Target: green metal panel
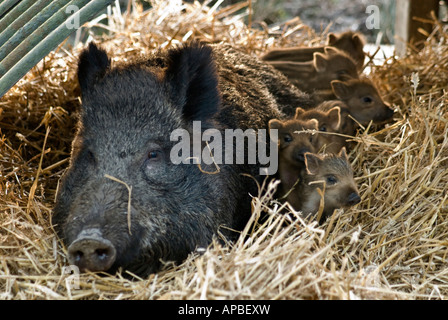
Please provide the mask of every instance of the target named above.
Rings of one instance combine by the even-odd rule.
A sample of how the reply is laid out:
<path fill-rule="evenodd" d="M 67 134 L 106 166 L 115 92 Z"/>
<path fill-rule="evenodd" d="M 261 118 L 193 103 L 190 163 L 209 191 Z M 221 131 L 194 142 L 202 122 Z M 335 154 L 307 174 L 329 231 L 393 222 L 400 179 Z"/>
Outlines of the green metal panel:
<path fill-rule="evenodd" d="M 30 0 L 22 0 L 16 4 L 7 14 L 0 22 L 0 30 L 4 30 L 5 29 L 19 17 L 22 13 L 26 11 L 26 9 L 30 7 L 36 1 Z"/>
<path fill-rule="evenodd" d="M 50 7 L 56 4 L 62 3 L 63 1 L 52 2 L 48 0 L 41 0 L 35 2 L 32 6 L 27 9 L 18 17 L 4 29 L 0 35 L 0 47 L 3 49 L 5 42 L 9 40 L 12 36 L 17 37 L 18 34 L 21 34 L 26 37 L 32 32 L 32 28 L 36 29 L 40 25 L 37 23 L 42 23 L 51 16 L 55 12 L 52 12 L 45 7 L 51 4 Z M 37 20 L 36 23 L 31 23 L 31 20 Z M 0 56 L 0 61 L 4 58 Z M 37 11 L 39 14 L 35 15 Z"/>
<path fill-rule="evenodd" d="M 0 39 L 6 39 L 4 43 L 0 48 L 0 97 L 4 95 L 10 88 L 44 57 L 53 50 L 75 30 L 70 28 L 67 23 L 72 21 L 76 14 L 79 18 L 80 26 L 91 19 L 101 10 L 115 0 L 59 0 L 53 1 L 49 4 L 44 1 L 33 1 L 33 5 L 28 5 L 28 7 L 21 5 L 28 0 L 23 0 L 9 11 L 0 22 L 0 26 L 6 20 L 11 21 L 10 13 L 14 17 L 14 21 L 21 20 L 21 28 L 17 22 L 13 27 L 18 30 L 11 34 L 11 29 L 6 28 L 0 35 Z M 75 6 L 80 10 L 73 13 L 68 10 L 70 5 Z M 30 20 L 23 17 L 32 17 Z M 4 35 L 5 30 L 8 34 Z M 28 11 L 32 9 L 37 11 Z M 10 25 L 14 23 L 10 21 Z"/>
<path fill-rule="evenodd" d="M 0 18 L 10 9 L 14 6 L 17 5 L 15 4 L 21 0 L 3 0 L 0 4 Z"/>
<path fill-rule="evenodd" d="M 18 21 L 21 25 L 20 29 L 15 33 L 13 37 L 9 39 L 7 43 L 3 44 L 1 43 L 2 36 L 0 36 L 0 60 L 2 61 L 0 65 L 0 77 L 4 75 L 15 63 L 48 35 L 52 31 L 60 25 L 67 17 L 66 9 L 70 4 L 82 9 L 90 0 L 80 0 L 66 1 L 55 1 L 50 5 L 44 9 L 38 10 L 39 14 L 34 16 L 29 22 L 21 18 L 28 12 L 32 10 L 34 6 L 29 9 L 16 20 L 11 26 Z M 7 28 L 4 33 L 8 31 Z"/>

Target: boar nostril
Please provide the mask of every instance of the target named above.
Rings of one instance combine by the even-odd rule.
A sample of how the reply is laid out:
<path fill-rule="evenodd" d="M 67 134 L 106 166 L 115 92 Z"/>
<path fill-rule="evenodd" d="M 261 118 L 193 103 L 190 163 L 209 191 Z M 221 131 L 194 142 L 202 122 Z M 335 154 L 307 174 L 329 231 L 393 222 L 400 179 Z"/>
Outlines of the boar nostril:
<path fill-rule="evenodd" d="M 83 252 L 81 251 L 76 251 L 73 255 L 74 261 L 75 263 L 81 261 L 81 260 L 83 256 Z"/>
<path fill-rule="evenodd" d="M 94 251 L 96 252 L 95 253 L 98 258 L 99 259 L 104 261 L 104 260 L 108 259 L 110 253 L 109 250 L 105 249 L 98 249 Z"/>
<path fill-rule="evenodd" d="M 116 249 L 110 241 L 101 237 L 96 236 L 94 237 L 81 237 L 75 240 L 68 248 L 68 253 L 69 263 L 78 266 L 81 271 L 107 271 L 115 261 L 116 257 Z"/>

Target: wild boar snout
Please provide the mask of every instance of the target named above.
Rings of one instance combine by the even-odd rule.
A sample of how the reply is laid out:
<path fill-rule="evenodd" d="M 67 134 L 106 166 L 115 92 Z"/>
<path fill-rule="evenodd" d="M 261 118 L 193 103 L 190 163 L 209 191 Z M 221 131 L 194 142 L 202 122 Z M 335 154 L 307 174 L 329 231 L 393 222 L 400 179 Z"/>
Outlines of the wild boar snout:
<path fill-rule="evenodd" d="M 108 240 L 102 237 L 102 235 L 99 229 L 86 229 L 81 232 L 68 248 L 68 255 L 69 263 L 78 267 L 82 271 L 106 271 L 114 264 L 116 257 L 116 250 L 113 244 Z"/>

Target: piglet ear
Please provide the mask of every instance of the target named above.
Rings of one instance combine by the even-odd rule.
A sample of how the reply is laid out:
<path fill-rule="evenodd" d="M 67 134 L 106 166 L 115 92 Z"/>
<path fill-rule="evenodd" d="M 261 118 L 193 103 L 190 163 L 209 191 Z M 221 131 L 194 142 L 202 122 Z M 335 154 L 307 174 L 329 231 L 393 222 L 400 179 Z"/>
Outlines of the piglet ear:
<path fill-rule="evenodd" d="M 313 55 L 313 64 L 317 72 L 325 72 L 327 68 L 328 62 L 325 55 L 321 53 L 317 52 L 316 51 Z"/>
<path fill-rule="evenodd" d="M 338 39 L 337 35 L 333 33 L 329 33 L 327 37 L 327 44 L 331 46 L 335 44 Z"/>
<path fill-rule="evenodd" d="M 335 130 L 339 130 L 340 125 L 341 121 L 340 108 L 341 107 L 338 106 L 334 107 L 327 112 L 327 117 L 331 124 L 332 129 Z"/>
<path fill-rule="evenodd" d="M 348 161 L 348 157 L 346 152 L 346 148 L 344 147 L 343 146 L 339 153 L 339 157 L 341 157 Z"/>
<path fill-rule="evenodd" d="M 269 127 L 270 131 L 272 129 L 278 129 L 276 130 L 283 128 L 283 122 L 277 119 L 271 119 L 269 122 Z"/>
<path fill-rule="evenodd" d="M 78 79 L 81 89 L 83 95 L 103 76 L 110 67 L 110 60 L 106 52 L 102 49 L 96 46 L 95 43 L 91 42 L 88 47 L 81 53 L 79 57 L 78 68 Z"/>
<path fill-rule="evenodd" d="M 317 155 L 312 153 L 306 152 L 304 155 L 305 160 L 305 164 L 306 168 L 308 174 L 313 175 L 317 174 L 319 170 L 320 165 L 322 161 L 322 159 Z"/>
<path fill-rule="evenodd" d="M 296 109 L 294 118 L 297 119 L 299 119 L 300 115 L 306 112 L 305 111 L 303 108 L 299 107 L 296 108 Z"/>
<path fill-rule="evenodd" d="M 165 75 L 165 79 L 169 84 L 172 91 L 172 96 L 176 104 L 181 107 L 184 118 L 189 121 L 208 121 L 219 109 L 221 101 L 220 94 L 218 87 L 218 78 L 212 50 L 209 46 L 203 45 L 197 42 L 168 51 L 167 69 Z"/>
<path fill-rule="evenodd" d="M 347 83 L 343 82 L 339 80 L 332 80 L 331 83 L 332 90 L 336 97 L 343 100 L 346 98 L 350 97 L 352 93 L 351 94 L 350 88 Z"/>
<path fill-rule="evenodd" d="M 326 55 L 331 55 L 340 54 L 340 51 L 334 47 L 329 46 L 325 46 L 327 47 L 324 47 L 324 51 Z"/>
<path fill-rule="evenodd" d="M 270 139 L 276 143 L 278 142 L 278 137 L 280 136 L 281 132 L 277 132 L 276 134 L 273 134 L 271 130 L 281 130 L 283 127 L 283 122 L 277 119 L 271 119 L 268 124 Z"/>
<path fill-rule="evenodd" d="M 352 37 L 353 42 L 356 49 L 359 50 L 363 50 L 364 45 L 364 41 L 362 37 L 358 34 L 354 34 Z"/>
<path fill-rule="evenodd" d="M 315 130 L 318 130 L 318 126 L 319 124 L 317 119 L 311 119 L 307 121 L 307 128 L 311 128 Z"/>

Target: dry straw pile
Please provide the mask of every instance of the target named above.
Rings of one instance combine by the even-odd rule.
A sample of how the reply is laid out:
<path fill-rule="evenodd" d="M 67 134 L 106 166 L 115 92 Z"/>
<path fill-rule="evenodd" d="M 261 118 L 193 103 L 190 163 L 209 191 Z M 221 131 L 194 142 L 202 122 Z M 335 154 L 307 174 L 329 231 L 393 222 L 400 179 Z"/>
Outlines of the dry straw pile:
<path fill-rule="evenodd" d="M 212 244 L 202 255 L 195 253 L 181 265 L 140 280 L 130 280 L 122 275 L 108 276 L 81 274 L 75 283 L 72 276 L 63 269 L 67 264 L 64 248 L 51 228 L 51 212 L 59 179 L 67 165 L 79 99 L 76 75 L 77 49 L 67 50 L 61 48 L 47 57 L 6 94 L 0 101 L 0 299 L 437 299 L 448 298 L 448 198 L 447 194 L 448 172 L 448 44 L 448 33 L 437 23 L 422 51 L 397 60 L 391 58 L 381 66 L 373 67 L 371 75 L 396 110 L 395 122 L 379 130 L 367 128 L 355 138 L 357 146 L 350 155 L 363 201 L 354 208 L 336 212 L 333 217 L 321 225 L 300 220 L 291 224 L 278 214 L 279 207 L 272 199 L 274 184 L 268 182 L 253 199 L 254 221 L 262 209 L 270 213 L 270 219 L 256 228 L 245 230 L 246 236 L 236 243 L 225 246 Z M 121 14 L 116 6 L 109 14 L 108 37 L 98 40 L 118 61 L 144 55 L 153 48 L 166 47 L 197 37 L 211 42 L 226 41 L 251 54 L 258 55 L 272 46 L 312 45 L 322 43 L 326 33 L 317 35 L 297 19 L 290 21 L 277 30 L 270 30 L 253 20 L 251 27 L 243 24 L 239 9 L 250 7 L 248 2 L 217 10 L 216 6 L 202 6 L 197 3 L 166 7 L 164 1 L 158 0 L 148 12 L 134 5 L 131 15 Z"/>

